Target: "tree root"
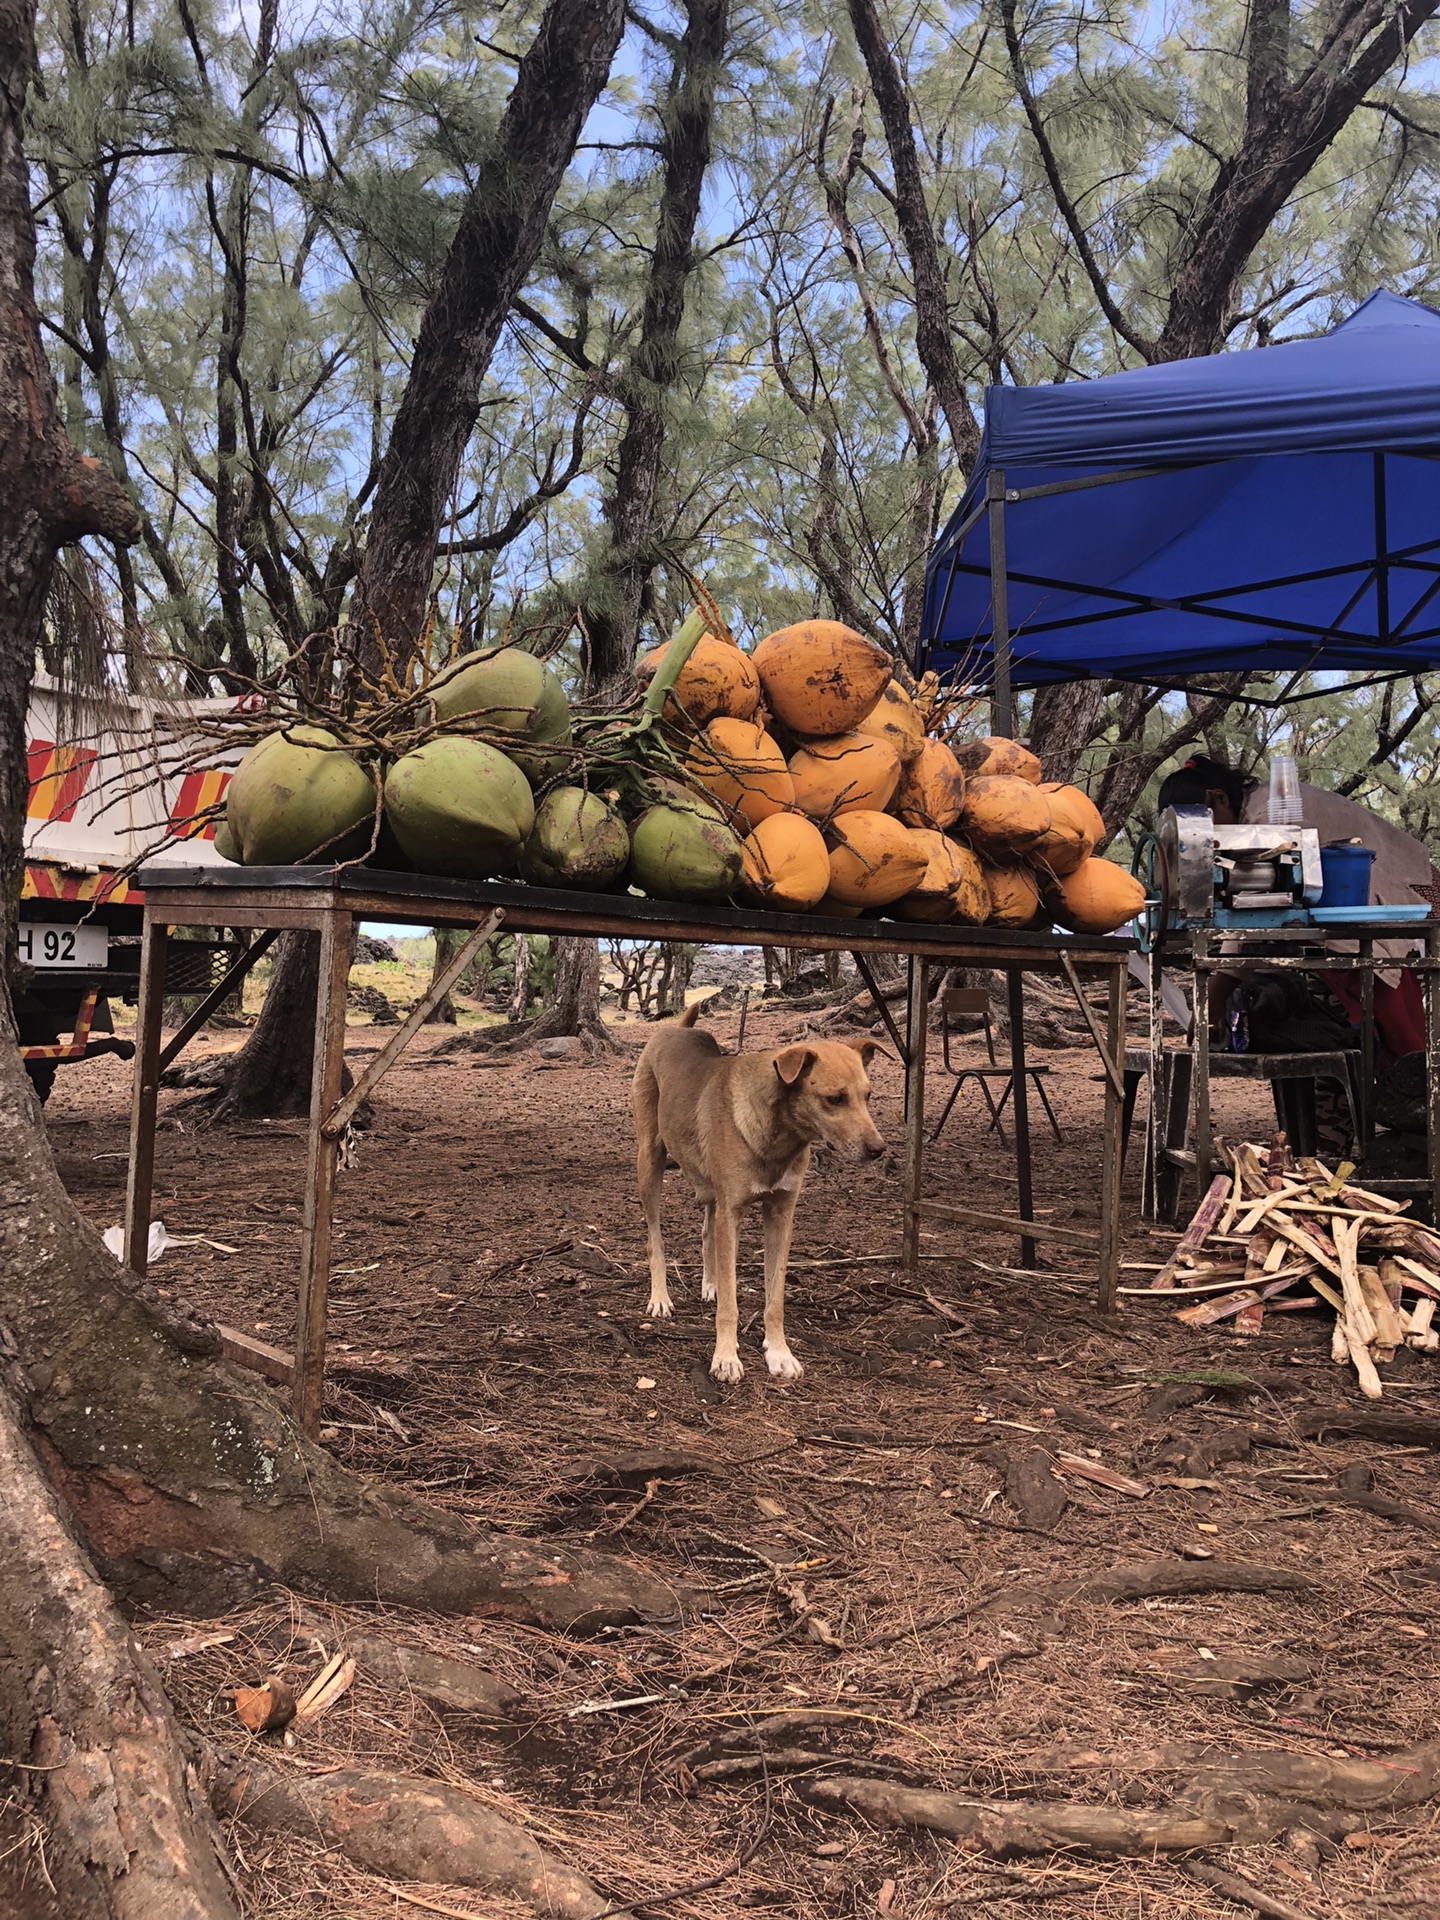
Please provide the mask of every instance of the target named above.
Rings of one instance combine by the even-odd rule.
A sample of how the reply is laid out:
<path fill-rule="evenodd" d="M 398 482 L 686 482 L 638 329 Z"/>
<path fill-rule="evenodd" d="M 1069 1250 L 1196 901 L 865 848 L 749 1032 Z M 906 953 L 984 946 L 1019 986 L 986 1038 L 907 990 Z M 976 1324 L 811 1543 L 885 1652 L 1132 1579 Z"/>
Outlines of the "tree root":
<path fill-rule="evenodd" d="M 156 1674 L 78 1546 L 18 1425 L 8 1391 L 0 1385 L 0 1752 L 7 1756 L 0 1781 L 33 1794 L 46 1826 L 48 1865 L 62 1911 L 80 1920 L 237 1920 L 209 1810 L 190 1795 L 184 1740 Z"/>
<path fill-rule="evenodd" d="M 596 1920 L 610 1905 L 591 1881 L 547 1851 L 525 1831 L 477 1801 L 438 1782 L 414 1776 L 372 1773 L 349 1769 L 313 1776 L 290 1775 L 255 1760 L 222 1765 L 211 1786 L 215 1811 L 238 1818 L 251 1828 L 299 1834 L 336 1850 L 366 1870 L 395 1879 L 477 1888 L 518 1896 L 546 1916 L 564 1916 L 566 1920 Z"/>
<path fill-rule="evenodd" d="M 1058 1801 L 985 1801 L 864 1776 L 839 1776 L 805 1783 L 798 1789 L 812 1803 L 850 1808 L 882 1824 L 931 1830 L 970 1843 L 1001 1858 L 1074 1847 L 1100 1855 L 1136 1855 L 1235 1844 L 1264 1844 L 1294 1826 L 1341 1835 L 1364 1824 L 1350 1815 L 1388 1814 L 1427 1802 L 1440 1794 L 1440 1744 L 1437 1740 L 1379 1763 L 1284 1751 L 1231 1754 L 1195 1765 L 1188 1749 L 1117 1756 L 1112 1768 L 1128 1777 L 1149 1770 L 1191 1770 L 1190 1783 L 1181 1795 L 1162 1807 L 1139 1809 Z"/>
<path fill-rule="evenodd" d="M 1295 1429 L 1302 1438 L 1317 1439 L 1327 1435 L 1365 1438 L 1402 1445 L 1423 1445 L 1440 1449 L 1440 1420 L 1417 1415 L 1358 1407 L 1328 1409 L 1313 1407 L 1298 1410 L 1293 1417 Z"/>
<path fill-rule="evenodd" d="M 217 1597 L 229 1606 L 276 1583 L 330 1599 L 360 1598 L 448 1613 L 482 1612 L 567 1632 L 593 1632 L 604 1626 L 677 1619 L 691 1591 L 669 1585 L 639 1565 L 605 1553 L 535 1544 L 472 1530 L 464 1521 L 382 1488 L 359 1490 L 323 1456 L 310 1457 L 313 1503 L 243 1501 L 218 1485 L 201 1513 L 124 1470 L 106 1468 L 78 1476 L 46 1449 L 46 1463 L 94 1552 L 103 1577 L 130 1602 L 213 1611 Z M 298 1443 L 293 1437 L 282 1451 L 294 1453 Z"/>
<path fill-rule="evenodd" d="M 1006 1612 L 1049 1601 L 1085 1600 L 1106 1604 L 1151 1597 L 1174 1597 L 1221 1592 L 1309 1592 L 1317 1583 L 1298 1569 L 1216 1561 L 1158 1560 L 1118 1567 L 1096 1574 L 998 1594 L 976 1606 L 974 1612 Z"/>

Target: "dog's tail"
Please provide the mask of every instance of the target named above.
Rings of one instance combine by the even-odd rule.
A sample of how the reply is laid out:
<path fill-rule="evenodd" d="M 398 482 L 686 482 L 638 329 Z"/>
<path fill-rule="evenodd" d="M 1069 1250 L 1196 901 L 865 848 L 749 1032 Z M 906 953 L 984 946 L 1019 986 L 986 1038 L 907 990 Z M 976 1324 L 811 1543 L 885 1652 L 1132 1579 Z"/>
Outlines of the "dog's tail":
<path fill-rule="evenodd" d="M 703 1003 L 697 1002 L 685 1009 L 678 1021 L 678 1025 L 682 1027 L 692 1027 L 697 1023 Z"/>

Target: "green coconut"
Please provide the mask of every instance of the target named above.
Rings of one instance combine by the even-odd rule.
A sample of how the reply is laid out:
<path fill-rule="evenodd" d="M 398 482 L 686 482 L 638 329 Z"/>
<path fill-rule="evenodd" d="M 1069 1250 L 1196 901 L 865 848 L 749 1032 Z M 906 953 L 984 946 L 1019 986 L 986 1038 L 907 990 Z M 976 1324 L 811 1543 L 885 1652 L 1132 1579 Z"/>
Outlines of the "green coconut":
<path fill-rule="evenodd" d="M 213 837 L 213 845 L 218 855 L 225 860 L 236 863 L 241 863 L 241 853 L 232 833 L 227 819 L 221 818 L 217 824 Z"/>
<path fill-rule="evenodd" d="M 397 843 L 420 872 L 464 878 L 482 878 L 512 871 L 535 822 L 534 802 L 527 781 L 516 764 L 497 749 L 473 739 L 443 735 L 395 761 L 385 780 L 385 813 Z"/>
<path fill-rule="evenodd" d="M 560 680 L 539 658 L 516 646 L 464 656 L 429 689 L 437 718 L 442 723 L 466 717 L 518 738 L 514 749 L 506 749 L 534 784 L 563 770 L 572 738 L 569 707 Z"/>
<path fill-rule="evenodd" d="M 246 865 L 302 864 L 318 856 L 331 861 L 352 857 L 366 847 L 375 807 L 375 787 L 369 774 L 330 732 L 316 727 L 298 726 L 270 734 L 247 754 L 226 789 L 226 822 L 239 858 Z"/>
<path fill-rule="evenodd" d="M 653 898 L 680 900 L 722 900 L 728 898 L 740 882 L 744 865 L 741 843 L 716 807 L 666 780 L 664 796 L 641 813 L 631 826 L 630 875 L 632 882 Z"/>
<path fill-rule="evenodd" d="M 534 885 L 605 891 L 618 883 L 625 872 L 630 850 L 629 834 L 620 816 L 599 796 L 574 787 L 561 787 L 548 794 L 537 807 L 534 827 L 520 858 L 520 872 L 525 879 Z"/>

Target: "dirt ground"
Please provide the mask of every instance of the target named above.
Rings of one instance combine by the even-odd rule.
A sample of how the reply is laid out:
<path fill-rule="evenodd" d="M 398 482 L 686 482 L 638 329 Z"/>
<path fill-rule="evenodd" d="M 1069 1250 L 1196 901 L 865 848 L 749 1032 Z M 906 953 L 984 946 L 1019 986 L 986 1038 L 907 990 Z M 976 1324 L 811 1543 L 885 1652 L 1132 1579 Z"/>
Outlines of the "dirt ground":
<path fill-rule="evenodd" d="M 707 1380 L 711 1316 L 698 1303 L 698 1216 L 672 1180 L 666 1215 L 680 1281 L 674 1322 L 650 1324 L 625 1090 L 644 1027 L 625 1027 L 618 1057 L 599 1066 L 432 1058 L 427 1037 L 385 1081 L 339 1200 L 325 1437 L 341 1459 L 509 1533 L 601 1547 L 716 1590 L 713 1606 L 684 1625 L 568 1638 L 502 1622 L 385 1614 L 388 1635 L 488 1667 L 523 1694 L 523 1724 L 500 1731 L 359 1674 L 343 1700 L 271 1758 L 316 1769 L 354 1760 L 442 1778 L 525 1824 L 620 1900 L 670 1915 L 717 1917 L 743 1907 L 817 1920 L 853 1915 L 1215 1916 L 1246 1911 L 1188 1870 L 1222 1867 L 1279 1913 L 1324 1916 L 1440 1915 L 1440 1807 L 1349 1820 L 1349 1837 L 1122 1862 L 1071 1852 L 1004 1860 L 811 1804 L 809 1788 L 837 1770 L 944 1789 L 972 1799 L 1027 1797 L 1133 1808 L 1163 1806 L 1204 1754 L 1268 1751 L 1377 1758 L 1436 1736 L 1440 1574 L 1434 1453 L 1420 1446 L 1300 1438 L 1302 1410 L 1358 1404 L 1353 1375 L 1330 1365 L 1328 1313 L 1269 1313 L 1257 1338 L 1183 1328 L 1164 1306 L 1131 1297 L 1114 1325 L 1096 1316 L 1093 1267 L 1077 1256 L 1017 1275 L 1015 1243 L 965 1228 L 928 1234 L 918 1284 L 899 1267 L 899 1153 L 862 1167 L 820 1158 L 798 1211 L 796 1260 L 847 1262 L 793 1273 L 787 1323 L 806 1377 L 790 1387 L 769 1380 L 759 1350 L 758 1236 L 743 1246 L 742 1385 L 722 1391 Z M 170 1233 L 219 1241 L 172 1248 L 152 1277 L 216 1319 L 283 1346 L 291 1336 L 304 1146 L 295 1122 L 197 1133 L 164 1095 L 155 1211 Z M 276 1669 L 301 1683 L 381 1614 L 294 1596 L 228 1621 L 143 1620 L 183 1717 L 237 1751 L 246 1743 L 223 1690 Z M 525 1911 L 472 1889 L 391 1885 L 303 1842 L 275 1839 L 231 1830 L 247 1913 L 307 1920 L 437 1912 L 506 1920 Z M 46 1119 L 67 1185 L 100 1227 L 121 1219 L 128 1070 L 106 1060 L 62 1073 Z M 1043 1054 L 1065 1136 L 1057 1146 L 1037 1113 L 1037 1201 L 1050 1221 L 1095 1221 L 1102 1100 L 1093 1053 Z M 998 1607 L 997 1598 L 1137 1562 L 1194 1554 L 1305 1573 L 1309 1589 L 1119 1602 L 1049 1595 Z M 991 1208 L 1013 1206 L 1013 1166 L 970 1093 L 930 1153 L 927 1191 Z M 1006 1460 L 1033 1448 L 1077 1455 L 1144 1481 L 1141 1498 L 1065 1476 L 1065 1511 L 1048 1527 L 1027 1526 L 1004 1494 Z M 1401 1349 L 1385 1405 L 1440 1416 L 1440 1367 Z M 1128 1172 L 1127 1286 L 1141 1288 L 1173 1239 L 1137 1220 L 1138 1151 Z M 1359 1460 L 1411 1517 L 1391 1520 L 1341 1501 L 1336 1475 Z M 1269 1137 L 1267 1103 L 1239 1085 L 1222 1089 L 1219 1122 L 1232 1137 Z M 815 1014 L 752 1012 L 747 1047 L 801 1038 Z M 877 1059 L 875 1115 L 899 1149 L 901 1072 Z M 1225 1680 L 1231 1658 L 1270 1670 L 1261 1684 Z M 1245 1376 L 1227 1388 L 1174 1380 L 1205 1369 Z M 206 1624 L 232 1639 L 172 1658 Z M 354 1062 L 382 1037 L 355 1026 Z M 944 1098 L 936 1046 L 929 1102 Z"/>

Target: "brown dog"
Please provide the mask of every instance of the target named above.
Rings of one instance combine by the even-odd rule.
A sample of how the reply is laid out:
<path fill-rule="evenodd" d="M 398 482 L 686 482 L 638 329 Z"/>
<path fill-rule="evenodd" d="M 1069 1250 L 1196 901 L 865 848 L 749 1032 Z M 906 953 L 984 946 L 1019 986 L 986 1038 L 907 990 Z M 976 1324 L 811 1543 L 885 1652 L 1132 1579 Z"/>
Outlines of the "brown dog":
<path fill-rule="evenodd" d="M 750 1055 L 726 1056 L 710 1034 L 693 1030 L 699 1008 L 693 1007 L 647 1042 L 631 1086 L 638 1145 L 637 1173 L 648 1231 L 652 1318 L 672 1315 L 661 1226 L 661 1192 L 666 1165 L 679 1165 L 704 1208 L 702 1301 L 717 1300 L 716 1339 L 710 1372 L 718 1381 L 740 1381 L 744 1371 L 738 1354 L 737 1253 L 739 1214 L 757 1200 L 763 1209 L 765 1268 L 764 1350 L 771 1375 L 795 1379 L 804 1371 L 789 1349 L 784 1331 L 784 1284 L 795 1209 L 814 1145 L 829 1145 L 862 1160 L 880 1155 L 885 1145 L 870 1116 L 867 1065 L 879 1043 L 869 1038 L 850 1043 L 817 1041 Z"/>

